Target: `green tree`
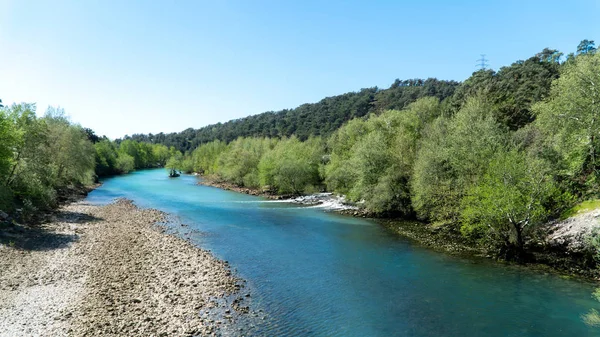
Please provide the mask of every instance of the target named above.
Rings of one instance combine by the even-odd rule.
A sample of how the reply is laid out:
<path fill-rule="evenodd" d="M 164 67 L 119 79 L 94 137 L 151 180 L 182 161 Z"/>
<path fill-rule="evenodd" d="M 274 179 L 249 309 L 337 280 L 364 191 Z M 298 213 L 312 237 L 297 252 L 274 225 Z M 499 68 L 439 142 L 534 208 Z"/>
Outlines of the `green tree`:
<path fill-rule="evenodd" d="M 107 139 L 103 139 L 98 142 L 94 144 L 96 152 L 96 167 L 95 171 L 98 176 L 106 176 L 113 175 L 119 173 L 119 171 L 117 168 L 117 160 L 118 154 L 117 149 L 114 143 Z"/>
<path fill-rule="evenodd" d="M 166 163 L 171 155 L 167 146 L 160 144 L 153 144 L 152 147 L 152 157 L 153 157 L 156 164 L 156 165 L 165 167 Z"/>
<path fill-rule="evenodd" d="M 420 218 L 427 219 L 438 222 L 457 223 L 460 212 L 460 201 L 465 195 L 467 190 L 476 183 L 486 170 L 489 160 L 494 154 L 505 146 L 507 142 L 507 132 L 495 121 L 491 105 L 482 98 L 470 98 L 460 111 L 451 117 L 441 117 L 428 126 L 423 133 L 414 167 L 411 186 L 412 192 L 412 204 Z"/>
<path fill-rule="evenodd" d="M 313 191 L 321 184 L 320 169 L 324 153 L 324 145 L 320 137 L 311 137 L 306 142 L 301 142 L 295 137 L 288 138 L 290 139 L 285 138 L 278 142 L 272 150 L 266 152 L 262 157 L 258 165 L 260 185 L 264 187 L 267 186 L 284 194 L 300 194 Z"/>
<path fill-rule="evenodd" d="M 253 187 L 259 187 L 260 185 L 258 170 L 258 165 L 263 155 L 275 146 L 276 141 L 268 138 L 239 138 L 229 144 L 227 150 L 221 153 L 218 165 L 219 169 L 218 174 L 222 179 L 240 186 Z"/>
<path fill-rule="evenodd" d="M 556 193 L 556 188 L 548 165 L 543 160 L 529 157 L 524 153 L 516 150 L 498 151 L 490 162 L 484 175 L 477 184 L 472 185 L 462 203 L 461 220 L 463 233 L 468 234 L 476 233 L 482 235 L 491 242 L 500 246 L 505 258 L 515 257 L 520 258 L 528 235 L 547 219 L 549 212 L 545 205 Z"/>
<path fill-rule="evenodd" d="M 215 174 L 219 169 L 218 165 L 220 156 L 227 148 L 227 144 L 218 140 L 201 145 L 192 152 L 193 169 L 197 172 L 204 174 Z"/>
<path fill-rule="evenodd" d="M 600 54 L 579 55 L 574 61 L 565 65 L 562 71 L 561 76 L 553 85 L 550 97 L 545 101 L 534 106 L 534 110 L 537 116 L 537 125 L 545 137 L 547 146 L 558 154 L 560 160 L 559 173 L 574 182 L 583 181 L 583 185 L 576 184 L 576 189 L 588 189 L 584 194 L 594 193 L 598 192 L 600 158 L 598 158 L 598 152 L 600 148 L 600 139 L 598 132 L 600 125 L 600 86 Z"/>
<path fill-rule="evenodd" d="M 116 164 L 116 169 L 121 173 L 128 173 L 134 170 L 135 170 L 135 162 L 134 158 L 126 153 L 120 152 L 119 152 L 117 157 Z"/>
<path fill-rule="evenodd" d="M 48 151 L 53 154 L 50 158 L 50 163 L 56 184 L 62 186 L 66 186 L 72 184 L 89 184 L 95 167 L 95 156 L 96 152 L 84 129 L 77 125 L 72 124 L 61 109 L 50 108 L 46 113 L 44 119 L 48 129 Z"/>
<path fill-rule="evenodd" d="M 579 44 L 577 48 L 577 54 L 579 55 L 584 54 L 593 54 L 595 53 L 597 49 L 593 40 L 591 40 L 583 39 Z"/>

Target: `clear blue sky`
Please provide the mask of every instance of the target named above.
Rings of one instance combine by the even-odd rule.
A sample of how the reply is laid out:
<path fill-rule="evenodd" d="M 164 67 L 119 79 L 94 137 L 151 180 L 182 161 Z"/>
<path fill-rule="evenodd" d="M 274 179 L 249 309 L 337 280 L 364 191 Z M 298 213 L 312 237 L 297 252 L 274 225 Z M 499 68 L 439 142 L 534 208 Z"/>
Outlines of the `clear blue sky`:
<path fill-rule="evenodd" d="M 581 39 L 600 40 L 600 1 L 287 1 L 119 1 L 106 0 L 56 1 L 0 0 L 0 99 L 9 104 L 15 102 L 37 102 L 40 115 L 50 105 L 63 107 L 74 121 L 112 138 L 135 133 L 173 132 L 268 111 L 295 107 L 303 103 L 317 101 L 324 97 L 374 86 L 386 88 L 396 79 L 437 77 L 462 81 L 475 70 L 475 61 L 483 52 L 494 69 L 531 56 L 546 47 L 572 53 Z"/>

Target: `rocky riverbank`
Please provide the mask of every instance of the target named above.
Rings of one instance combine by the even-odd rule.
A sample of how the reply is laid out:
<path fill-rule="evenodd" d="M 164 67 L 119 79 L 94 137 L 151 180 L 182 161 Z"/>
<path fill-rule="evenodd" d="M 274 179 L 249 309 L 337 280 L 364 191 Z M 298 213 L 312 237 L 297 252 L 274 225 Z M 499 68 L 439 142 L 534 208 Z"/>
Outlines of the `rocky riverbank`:
<path fill-rule="evenodd" d="M 205 176 L 196 174 L 198 176 L 202 179 L 198 181 L 198 185 L 208 186 L 236 192 L 251 195 L 264 197 L 273 200 L 283 200 L 292 198 L 295 196 L 289 195 L 280 195 L 273 192 L 269 190 L 262 190 L 245 187 L 241 187 L 235 184 L 231 183 L 209 176 Z"/>
<path fill-rule="evenodd" d="M 234 184 L 209 177 L 203 177 L 198 182 L 199 185 L 209 186 L 245 194 L 264 197 L 273 200 L 278 200 L 306 206 L 319 207 L 325 210 L 332 211 L 337 213 L 359 217 L 372 217 L 373 215 L 357 205 L 346 200 L 345 196 L 338 196 L 331 193 L 318 193 L 307 195 L 298 196 L 277 194 L 267 189 L 262 190 L 244 187 L 240 187 Z"/>
<path fill-rule="evenodd" d="M 595 228 L 600 229 L 600 209 L 580 214 L 561 221 L 552 221 L 541 227 L 534 237 L 530 238 L 526 248 L 524 259 L 520 264 L 526 267 L 567 276 L 573 276 L 589 280 L 600 280 L 600 272 L 594 254 L 590 249 L 588 241 Z M 496 259 L 500 262 L 512 263 L 497 258 L 497 253 L 494 248 L 462 236 L 457 225 L 448 225 L 438 226 L 422 222 L 391 219 L 377 219 L 383 226 L 400 235 L 408 238 L 420 245 L 439 251 L 455 255 L 479 257 Z"/>
<path fill-rule="evenodd" d="M 95 206 L 79 202 L 61 207 L 50 222 L 30 227 L 16 224 L 5 225 L 0 232 L 0 318 L 0 336 L 185 336 L 218 334 L 248 310 L 245 297 L 239 294 L 243 282 L 233 276 L 227 263 L 218 260 L 209 253 L 178 237 L 166 234 L 165 228 L 155 224 L 165 221 L 165 214 L 155 210 L 139 209 L 128 200 L 121 200 L 106 206 Z"/>

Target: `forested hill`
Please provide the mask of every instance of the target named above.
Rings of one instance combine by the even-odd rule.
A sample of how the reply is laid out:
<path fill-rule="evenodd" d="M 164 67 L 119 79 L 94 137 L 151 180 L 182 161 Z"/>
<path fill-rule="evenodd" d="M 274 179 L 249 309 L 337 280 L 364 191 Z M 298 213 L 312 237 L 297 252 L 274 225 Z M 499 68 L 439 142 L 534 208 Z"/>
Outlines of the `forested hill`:
<path fill-rule="evenodd" d="M 294 135 L 303 141 L 312 135 L 327 136 L 351 119 L 390 109 L 401 109 L 420 98 L 428 96 L 438 97 L 441 101 L 452 96 L 459 85 L 457 81 L 445 81 L 431 78 L 426 80 L 421 79 L 397 80 L 387 89 L 370 88 L 326 98 L 317 103 L 305 104 L 293 109 L 287 109 L 276 112 L 271 111 L 227 122 L 206 126 L 199 129 L 190 128 L 178 133 L 139 134 L 124 138 L 138 141 L 173 146 L 183 152 L 195 149 L 201 144 L 216 140 L 229 142 L 239 137 L 278 137 Z"/>

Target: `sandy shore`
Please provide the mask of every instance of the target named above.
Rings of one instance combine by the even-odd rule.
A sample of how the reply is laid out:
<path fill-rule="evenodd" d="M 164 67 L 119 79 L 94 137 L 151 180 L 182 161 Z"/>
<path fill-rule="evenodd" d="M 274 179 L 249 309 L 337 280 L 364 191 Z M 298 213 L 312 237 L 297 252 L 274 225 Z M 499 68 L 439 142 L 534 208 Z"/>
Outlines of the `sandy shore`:
<path fill-rule="evenodd" d="M 164 229 L 155 223 L 165 221 L 165 215 L 159 211 L 139 209 L 129 201 L 120 200 L 107 206 L 93 206 L 81 202 L 63 206 L 49 223 L 32 227 L 13 225 L 0 229 L 0 255 L 0 336 L 174 336 L 217 335 L 248 310 L 244 303 L 245 296 L 238 294 L 242 283 L 233 276 L 227 263 L 214 258 L 209 252 L 199 249 L 181 238 L 166 234 Z M 225 297 L 234 301 L 219 300 Z"/>

